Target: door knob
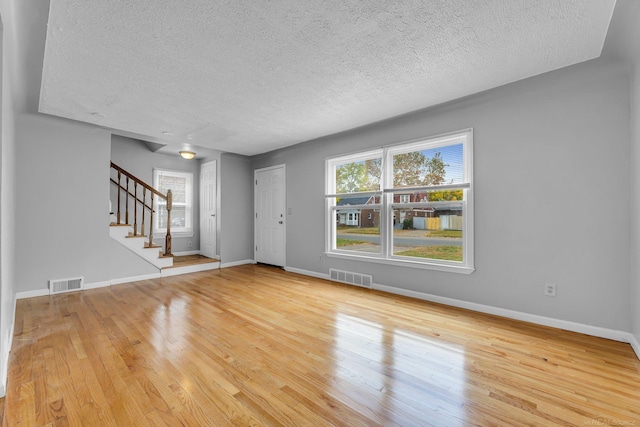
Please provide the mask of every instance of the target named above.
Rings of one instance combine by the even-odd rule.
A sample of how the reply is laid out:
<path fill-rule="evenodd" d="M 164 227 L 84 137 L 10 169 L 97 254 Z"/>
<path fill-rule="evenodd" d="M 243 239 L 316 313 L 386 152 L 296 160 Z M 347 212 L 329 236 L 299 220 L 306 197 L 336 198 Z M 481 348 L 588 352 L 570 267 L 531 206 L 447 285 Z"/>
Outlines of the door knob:
<path fill-rule="evenodd" d="M 279 221 L 279 224 L 283 224 L 283 221 Z"/>

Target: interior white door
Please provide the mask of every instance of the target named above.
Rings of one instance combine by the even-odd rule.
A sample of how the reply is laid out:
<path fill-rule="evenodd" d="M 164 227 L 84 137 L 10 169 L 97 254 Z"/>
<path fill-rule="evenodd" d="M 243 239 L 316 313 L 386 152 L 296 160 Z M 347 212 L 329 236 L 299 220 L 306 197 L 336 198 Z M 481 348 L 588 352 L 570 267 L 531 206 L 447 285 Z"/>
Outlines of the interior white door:
<path fill-rule="evenodd" d="M 216 240 L 217 236 L 217 182 L 216 161 L 212 161 L 201 165 L 200 178 L 200 253 L 210 258 L 217 258 Z"/>
<path fill-rule="evenodd" d="M 284 267 L 285 263 L 285 187 L 285 166 L 273 167 L 254 171 L 255 182 L 255 261 L 262 263 Z"/>

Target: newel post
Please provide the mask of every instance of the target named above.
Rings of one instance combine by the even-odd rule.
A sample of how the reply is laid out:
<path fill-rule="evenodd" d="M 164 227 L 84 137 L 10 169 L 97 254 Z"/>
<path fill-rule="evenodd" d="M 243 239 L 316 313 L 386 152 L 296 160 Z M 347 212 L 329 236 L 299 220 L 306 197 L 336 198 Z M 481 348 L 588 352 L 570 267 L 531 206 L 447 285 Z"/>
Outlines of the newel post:
<path fill-rule="evenodd" d="M 167 211 L 167 233 L 165 239 L 165 256 L 172 256 L 171 239 L 172 239 L 170 231 L 171 220 L 172 200 L 172 194 L 171 190 L 168 190 L 167 193 L 166 207 Z"/>
<path fill-rule="evenodd" d="M 121 173 L 119 169 L 117 174 L 118 180 L 117 206 L 117 224 L 119 225 L 121 222 L 121 207 L 120 209 L 121 201 Z"/>

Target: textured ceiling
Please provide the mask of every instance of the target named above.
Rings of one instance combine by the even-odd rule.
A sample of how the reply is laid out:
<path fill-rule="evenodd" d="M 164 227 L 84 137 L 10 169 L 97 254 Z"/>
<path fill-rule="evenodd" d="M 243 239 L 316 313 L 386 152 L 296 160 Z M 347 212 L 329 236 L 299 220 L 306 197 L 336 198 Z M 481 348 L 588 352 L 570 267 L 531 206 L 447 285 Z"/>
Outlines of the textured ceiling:
<path fill-rule="evenodd" d="M 249 0 L 220 1 L 202 0 L 51 0 L 39 108 L 41 112 L 99 125 L 123 134 L 178 148 L 185 144 L 250 155 L 261 153 L 403 114 L 600 56 L 616 0 L 367 0 L 295 0 L 283 1 Z"/>

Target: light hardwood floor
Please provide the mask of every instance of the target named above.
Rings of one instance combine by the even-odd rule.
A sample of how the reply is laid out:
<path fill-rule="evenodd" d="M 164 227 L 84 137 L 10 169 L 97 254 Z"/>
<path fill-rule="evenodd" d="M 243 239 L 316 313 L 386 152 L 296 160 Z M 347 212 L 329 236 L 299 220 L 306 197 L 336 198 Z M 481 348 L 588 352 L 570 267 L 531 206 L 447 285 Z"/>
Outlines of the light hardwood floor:
<path fill-rule="evenodd" d="M 255 425 L 324 426 L 366 426 L 567 425 L 640 426 L 640 364 L 629 345 L 302 276 L 263 266 L 247 265 L 54 296 L 19 300 L 10 363 L 4 425 L 144 426 Z"/>
<path fill-rule="evenodd" d="M 166 269 L 176 268 L 204 264 L 219 262 L 219 260 L 206 257 L 202 255 L 197 254 L 193 255 L 173 256 L 173 267 L 166 267 Z"/>

